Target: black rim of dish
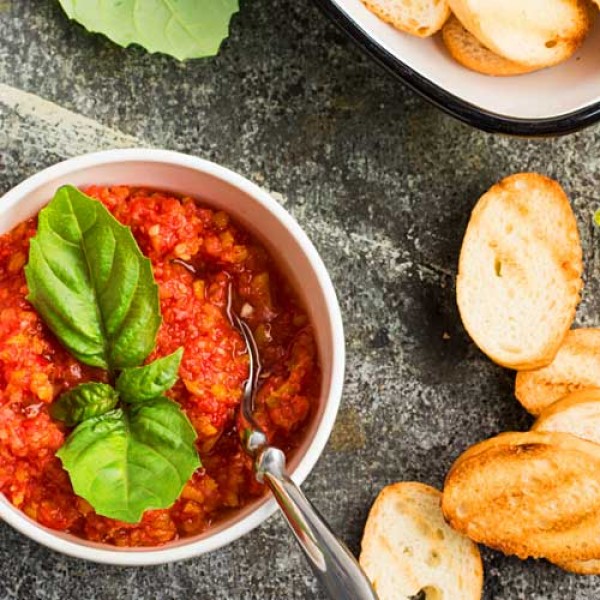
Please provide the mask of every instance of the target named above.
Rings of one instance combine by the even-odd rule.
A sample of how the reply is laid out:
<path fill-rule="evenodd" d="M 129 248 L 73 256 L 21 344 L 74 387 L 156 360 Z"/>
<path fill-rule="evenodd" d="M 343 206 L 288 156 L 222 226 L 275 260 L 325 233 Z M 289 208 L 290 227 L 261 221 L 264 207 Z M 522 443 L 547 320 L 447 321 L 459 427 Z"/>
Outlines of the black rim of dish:
<path fill-rule="evenodd" d="M 579 110 L 553 118 L 533 119 L 511 118 L 485 110 L 461 99 L 438 86 L 422 75 L 415 71 L 372 39 L 356 22 L 347 15 L 331 0 L 315 0 L 321 9 L 365 51 L 390 72 L 430 102 L 442 110 L 463 122 L 487 132 L 526 137 L 536 137 L 564 135 L 578 131 L 600 120 L 600 102 L 596 102 Z"/>

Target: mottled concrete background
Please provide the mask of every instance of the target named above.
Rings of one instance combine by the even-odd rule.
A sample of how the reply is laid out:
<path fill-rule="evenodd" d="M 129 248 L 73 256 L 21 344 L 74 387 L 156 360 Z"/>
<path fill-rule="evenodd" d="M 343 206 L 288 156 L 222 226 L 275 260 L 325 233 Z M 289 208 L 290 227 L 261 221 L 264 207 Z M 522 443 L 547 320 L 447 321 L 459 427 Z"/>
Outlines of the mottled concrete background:
<path fill-rule="evenodd" d="M 187 152 L 220 162 L 270 189 L 306 229 L 327 263 L 338 291 L 346 323 L 348 363 L 344 403 L 332 441 L 304 488 L 356 553 L 368 508 L 383 484 L 413 478 L 439 487 L 452 460 L 468 445 L 502 430 L 527 428 L 530 420 L 512 397 L 513 376 L 485 359 L 467 338 L 457 317 L 453 286 L 458 250 L 470 209 L 482 191 L 504 175 L 529 168 L 561 179 L 575 204 L 584 244 L 587 270 L 586 296 L 578 315 L 579 323 L 600 325 L 598 235 L 592 225 L 592 213 L 599 205 L 599 127 L 565 139 L 538 142 L 494 137 L 463 126 L 429 106 L 366 59 L 308 2 L 249 0 L 234 21 L 232 35 L 218 58 L 184 64 L 136 50 L 125 51 L 68 23 L 54 0 L 1 0 L 0 9 L 0 192 L 60 159 L 94 149 L 148 144 Z M 51 552 L 0 525 L 0 599 L 55 600 L 287 599 L 322 598 L 279 516 L 244 539 L 210 556 L 175 565 L 140 569 L 121 569 L 90 565 Z M 486 550 L 486 600 L 533 599 L 591 599 L 600 596 L 600 579 L 570 576 L 544 562 L 523 562 Z"/>

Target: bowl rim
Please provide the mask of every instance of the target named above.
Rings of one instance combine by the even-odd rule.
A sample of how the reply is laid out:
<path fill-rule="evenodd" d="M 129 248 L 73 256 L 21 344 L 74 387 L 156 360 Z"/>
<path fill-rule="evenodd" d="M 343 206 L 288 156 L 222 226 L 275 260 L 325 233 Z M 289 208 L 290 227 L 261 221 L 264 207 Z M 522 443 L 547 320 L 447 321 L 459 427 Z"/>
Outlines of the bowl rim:
<path fill-rule="evenodd" d="M 600 101 L 563 115 L 538 119 L 529 119 L 505 116 L 482 108 L 460 98 L 434 83 L 425 76 L 412 68 L 377 42 L 359 23 L 348 15 L 332 0 L 314 0 L 323 12 L 367 54 L 393 75 L 433 105 L 462 122 L 489 133 L 497 133 L 514 136 L 527 137 L 551 137 L 565 135 L 576 132 L 600 121 Z"/>
<path fill-rule="evenodd" d="M 312 441 L 290 476 L 298 485 L 302 484 L 321 456 L 333 428 L 342 396 L 345 365 L 345 346 L 342 316 L 336 293 L 326 267 L 310 239 L 291 214 L 266 191 L 236 172 L 208 160 L 174 151 L 145 148 L 130 148 L 99 151 L 64 160 L 33 175 L 14 187 L 0 198 L 0 204 L 3 212 L 11 210 L 39 186 L 50 180 L 87 168 L 126 162 L 151 162 L 174 165 L 195 170 L 222 180 L 250 196 L 275 216 L 299 245 L 310 264 L 323 293 L 330 323 L 333 352 L 329 393 Z M 114 549 L 104 544 L 82 544 L 64 538 L 32 520 L 2 497 L 0 504 L 0 518 L 24 535 L 51 549 L 70 556 L 100 563 L 125 566 L 141 566 L 161 564 L 187 559 L 216 550 L 238 539 L 260 525 L 278 509 L 273 498 L 260 501 L 249 513 L 216 533 L 196 541 L 170 547 L 166 546 L 155 549 Z"/>

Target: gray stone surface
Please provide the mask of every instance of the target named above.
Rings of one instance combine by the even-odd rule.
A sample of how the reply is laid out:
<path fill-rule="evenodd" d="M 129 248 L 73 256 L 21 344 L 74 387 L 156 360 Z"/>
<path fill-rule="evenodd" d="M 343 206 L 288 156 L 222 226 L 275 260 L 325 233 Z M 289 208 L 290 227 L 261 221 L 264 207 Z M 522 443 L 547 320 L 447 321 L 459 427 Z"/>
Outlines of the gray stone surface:
<path fill-rule="evenodd" d="M 432 108 L 367 60 L 308 2 L 248 0 L 234 21 L 232 35 L 218 58 L 183 64 L 136 49 L 125 51 L 67 22 L 55 0 L 1 0 L 0 9 L 0 121 L 0 193 L 56 160 L 97 148 L 135 144 L 165 147 L 209 158 L 234 169 L 270 189 L 309 233 L 330 269 L 345 316 L 348 362 L 344 400 L 335 434 L 304 489 L 356 553 L 369 505 L 384 484 L 403 479 L 415 479 L 439 486 L 453 459 L 470 444 L 502 430 L 527 428 L 530 420 L 511 395 L 513 376 L 485 359 L 465 336 L 455 308 L 453 283 L 459 246 L 470 209 L 482 191 L 505 174 L 532 168 L 562 180 L 575 204 L 585 247 L 587 287 L 578 322 L 600 325 L 598 234 L 592 225 L 592 214 L 600 205 L 598 190 L 600 128 L 559 140 L 531 141 L 494 137 L 463 126 Z M 55 600 L 287 599 L 322 598 L 280 518 L 276 516 L 249 536 L 214 554 L 179 564 L 141 569 L 124 569 L 88 564 L 53 553 L 0 525 L 0 599 Z M 486 600 L 540 599 L 591 599 L 600 596 L 600 579 L 570 576 L 544 562 L 525 562 L 486 550 Z"/>

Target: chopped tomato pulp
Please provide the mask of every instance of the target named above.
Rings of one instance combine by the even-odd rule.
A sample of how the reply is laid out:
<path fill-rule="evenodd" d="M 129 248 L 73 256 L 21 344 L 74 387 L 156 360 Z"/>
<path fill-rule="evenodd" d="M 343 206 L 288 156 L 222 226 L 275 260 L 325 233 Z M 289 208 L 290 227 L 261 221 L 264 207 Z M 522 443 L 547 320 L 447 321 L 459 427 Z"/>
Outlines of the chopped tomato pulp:
<path fill-rule="evenodd" d="M 128 524 L 97 515 L 90 505 L 74 494 L 68 476 L 55 456 L 70 430 L 49 416 L 49 406 L 65 391 L 84 381 L 107 381 L 104 371 L 78 363 L 54 338 L 26 299 L 27 289 L 23 268 L 27 260 L 29 240 L 36 232 L 36 219 L 28 220 L 0 238 L 0 489 L 13 504 L 48 528 L 67 531 L 90 540 L 121 546 L 151 546 L 196 534 L 264 492 L 253 476 L 251 462 L 240 447 L 238 409 L 249 363 L 243 341 L 224 313 L 230 287 L 233 291 L 234 308 L 252 327 L 260 349 L 264 376 L 257 401 L 257 417 L 272 441 L 290 453 L 298 444 L 319 396 L 320 372 L 312 330 L 302 306 L 266 251 L 250 234 L 230 221 L 226 213 L 201 206 L 193 199 L 141 188 L 92 186 L 84 191 L 104 203 L 120 222 L 129 225 L 144 254 L 150 258 L 159 289 L 162 317 L 156 347 L 148 362 L 184 346 L 179 380 L 168 395 L 183 407 L 198 434 L 197 446 L 204 465 L 193 474 L 176 503 L 169 509 L 147 511 L 139 524 Z"/>

